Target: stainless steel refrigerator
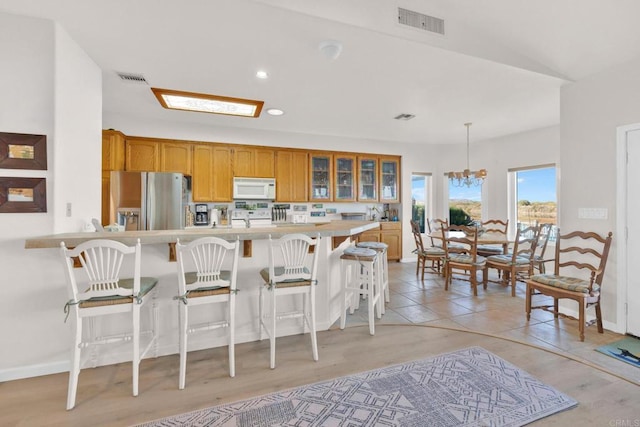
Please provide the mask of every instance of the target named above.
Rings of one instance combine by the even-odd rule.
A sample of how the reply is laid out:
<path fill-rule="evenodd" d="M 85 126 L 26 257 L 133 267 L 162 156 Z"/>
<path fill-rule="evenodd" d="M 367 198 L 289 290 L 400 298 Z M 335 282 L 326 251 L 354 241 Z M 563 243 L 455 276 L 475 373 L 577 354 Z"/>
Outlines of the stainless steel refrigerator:
<path fill-rule="evenodd" d="M 189 179 L 179 173 L 125 172 L 119 172 L 113 171 L 111 175 L 110 216 L 110 222 L 125 226 L 125 230 L 163 230 L 182 229 L 185 225 L 185 207 L 190 202 Z"/>

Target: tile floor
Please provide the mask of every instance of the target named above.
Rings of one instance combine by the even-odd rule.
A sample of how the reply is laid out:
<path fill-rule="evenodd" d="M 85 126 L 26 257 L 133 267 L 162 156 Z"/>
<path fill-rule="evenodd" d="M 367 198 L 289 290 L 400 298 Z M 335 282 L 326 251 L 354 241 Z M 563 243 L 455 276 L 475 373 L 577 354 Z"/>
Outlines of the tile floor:
<path fill-rule="evenodd" d="M 586 328 L 585 341 L 579 342 L 577 321 L 569 319 L 554 319 L 552 314 L 541 310 L 532 310 L 530 322 L 525 319 L 525 283 L 518 282 L 516 296 L 512 298 L 510 288 L 502 286 L 494 270 L 489 273 L 490 280 L 486 291 L 479 285 L 477 298 L 473 296 L 469 282 L 464 280 L 462 276 L 457 276 L 448 291 L 444 291 L 444 279 L 439 275 L 427 272 L 423 283 L 417 275 L 415 263 L 389 263 L 389 276 L 391 301 L 386 304 L 386 312 L 382 319 L 376 319 L 376 323 L 385 324 L 410 323 L 427 326 L 454 328 L 495 335 L 508 339 L 526 343 L 564 354 L 604 369 L 640 384 L 640 369 L 595 351 L 596 347 L 622 339 L 622 335 L 605 330 L 604 334 L 599 334 L 595 325 Z M 360 308 L 348 317 L 347 325 L 367 324 L 367 306 L 361 303 Z"/>

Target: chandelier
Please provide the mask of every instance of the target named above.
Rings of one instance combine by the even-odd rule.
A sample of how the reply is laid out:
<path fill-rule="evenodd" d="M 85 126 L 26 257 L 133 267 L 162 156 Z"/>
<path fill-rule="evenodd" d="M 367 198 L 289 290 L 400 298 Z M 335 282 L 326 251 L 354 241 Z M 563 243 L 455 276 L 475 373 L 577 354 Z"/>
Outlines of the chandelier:
<path fill-rule="evenodd" d="M 477 171 L 471 171 L 469 167 L 469 129 L 472 123 L 465 123 L 467 130 L 467 168 L 461 172 L 448 172 L 447 175 L 451 184 L 457 187 L 462 187 L 481 186 L 487 175 L 486 169 L 481 169 Z"/>

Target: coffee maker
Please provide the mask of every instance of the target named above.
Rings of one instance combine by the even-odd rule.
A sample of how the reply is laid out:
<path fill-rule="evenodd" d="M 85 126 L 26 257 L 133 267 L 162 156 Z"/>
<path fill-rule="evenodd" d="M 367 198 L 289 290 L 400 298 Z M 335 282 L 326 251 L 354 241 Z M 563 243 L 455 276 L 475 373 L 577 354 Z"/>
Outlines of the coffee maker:
<path fill-rule="evenodd" d="M 209 225 L 208 205 L 206 204 L 195 204 L 195 218 L 194 225 Z"/>

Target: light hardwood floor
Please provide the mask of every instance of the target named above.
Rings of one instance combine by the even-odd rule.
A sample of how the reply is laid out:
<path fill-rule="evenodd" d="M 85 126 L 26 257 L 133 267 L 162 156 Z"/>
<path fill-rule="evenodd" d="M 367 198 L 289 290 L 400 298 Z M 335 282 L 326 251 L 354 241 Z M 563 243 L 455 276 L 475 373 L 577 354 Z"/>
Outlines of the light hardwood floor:
<path fill-rule="evenodd" d="M 566 425 L 625 426 L 640 425 L 640 369 L 593 351 L 597 347 L 622 337 L 612 333 L 598 334 L 595 327 L 588 328 L 585 343 L 578 342 L 576 321 L 554 319 L 550 314 L 538 311 L 528 323 L 524 315 L 523 284 L 519 285 L 517 296 L 512 298 L 508 289 L 491 282 L 486 292 L 480 289 L 478 297 L 471 296 L 468 282 L 455 281 L 450 291 L 444 291 L 442 279 L 431 274 L 423 283 L 415 278 L 415 264 L 391 263 L 390 268 L 391 301 L 382 320 L 378 321 L 375 336 L 370 336 L 366 324 L 366 303 L 349 320 L 348 327 L 342 332 L 335 326 L 318 334 L 320 361 L 312 362 L 308 334 L 279 338 L 277 344 L 277 368 L 269 370 L 268 340 L 236 345 L 236 378 L 228 378 L 226 347 L 189 353 L 186 390 L 178 390 L 178 357 L 173 355 L 143 361 L 140 374 L 140 396 L 131 397 L 131 364 L 120 364 L 81 371 L 76 409 L 65 411 L 67 373 L 0 383 L 0 426 L 43 426 L 132 425 L 176 414 L 353 373 L 426 357 L 470 346 L 480 346 L 494 353 L 579 401 L 578 407 L 539 421 L 535 425 Z"/>

